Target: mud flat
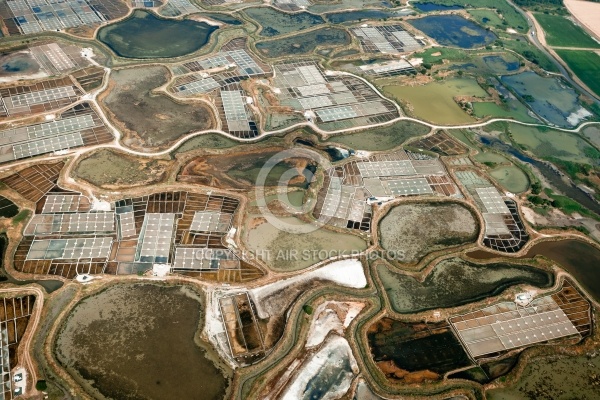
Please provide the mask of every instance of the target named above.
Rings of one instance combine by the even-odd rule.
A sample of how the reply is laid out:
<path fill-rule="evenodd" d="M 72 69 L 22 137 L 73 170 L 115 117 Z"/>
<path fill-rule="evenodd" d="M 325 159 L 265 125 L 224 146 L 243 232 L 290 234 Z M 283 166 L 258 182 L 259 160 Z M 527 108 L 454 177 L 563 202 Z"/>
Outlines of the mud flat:
<path fill-rule="evenodd" d="M 124 144 L 133 147 L 142 148 L 164 146 L 191 132 L 209 129 L 212 124 L 212 112 L 203 104 L 181 104 L 174 101 L 165 95 L 152 93 L 152 90 L 166 83 L 168 70 L 163 67 L 155 66 L 151 67 L 140 67 L 120 70 L 112 72 L 109 84 L 109 92 L 103 100 L 116 124 L 125 131 Z"/>
<path fill-rule="evenodd" d="M 478 224 L 471 212 L 463 206 L 458 204 L 450 204 L 417 203 L 413 204 L 405 204 L 394 207 L 389 212 L 379 223 L 379 237 L 381 246 L 386 250 L 398 252 L 402 252 L 403 257 L 399 261 L 407 263 L 417 262 L 426 255 L 432 252 L 475 241 L 478 234 Z"/>
<path fill-rule="evenodd" d="M 211 155 L 205 155 L 193 159 L 181 169 L 178 177 L 180 181 L 199 183 L 223 188 L 242 189 L 251 189 L 259 185 L 258 178 L 265 179 L 259 186 L 283 186 L 285 181 L 291 187 L 298 187 L 307 188 L 311 178 L 316 169 L 316 165 L 309 159 L 301 157 L 290 157 L 275 163 L 270 159 L 285 149 L 281 147 L 264 148 L 243 150 L 233 149 L 225 154 Z M 285 180 L 281 181 L 285 174 L 295 170 L 294 176 L 289 181 Z M 264 176 L 265 170 L 269 171 Z"/>
<path fill-rule="evenodd" d="M 39 67 L 40 66 L 29 51 L 20 51 L 6 54 L 0 54 L 0 82 L 6 82 L 14 80 L 28 78 L 28 79 L 45 77 L 49 75 Z"/>
<path fill-rule="evenodd" d="M 161 181 L 164 177 L 169 162 L 149 159 L 135 158 L 122 153 L 104 149 L 94 153 L 85 159 L 81 160 L 73 172 L 74 177 L 83 179 L 96 186 L 105 188 L 126 187 L 152 184 Z"/>
<path fill-rule="evenodd" d="M 554 281 L 553 275 L 545 271 L 524 265 L 514 265 L 501 263 L 485 264 L 481 265 L 468 262 L 460 258 L 452 258 L 440 261 L 422 283 L 410 276 L 393 272 L 381 264 L 377 270 L 393 309 L 399 313 L 410 313 L 439 308 L 455 307 L 499 294 L 508 287 L 518 284 L 527 284 L 539 287 L 550 287 Z"/>
<path fill-rule="evenodd" d="M 273 270 L 288 272 L 303 269 L 323 260 L 342 255 L 350 255 L 354 252 L 360 252 L 367 248 L 366 242 L 358 236 L 330 231 L 322 228 L 306 234 L 299 234 L 307 224 L 295 217 L 285 217 L 279 219 L 291 230 L 298 228 L 298 234 L 282 230 L 268 222 L 264 218 L 251 216 L 246 226 L 250 227 L 244 237 L 244 241 L 249 250 L 264 261 Z"/>
<path fill-rule="evenodd" d="M 74 378 L 92 395 L 97 398 L 140 399 L 159 399 L 172 398 L 175 393 L 177 398 L 197 398 L 200 392 L 203 399 L 223 399 L 227 390 L 229 371 L 221 372 L 210 359 L 211 355 L 208 345 L 199 339 L 203 299 L 191 288 L 184 286 L 171 287 L 149 284 L 122 284 L 113 286 L 99 293 L 86 298 L 76 305 L 61 328 L 55 343 L 55 353 L 58 360 Z"/>
<path fill-rule="evenodd" d="M 494 400 L 537 399 L 553 399 L 557 400 L 576 399 L 589 399 L 598 398 L 598 392 L 600 364 L 600 357 L 579 356 L 566 358 L 553 359 L 549 358 L 531 360 L 521 375 L 521 379 L 513 386 L 486 391 L 487 399 Z"/>

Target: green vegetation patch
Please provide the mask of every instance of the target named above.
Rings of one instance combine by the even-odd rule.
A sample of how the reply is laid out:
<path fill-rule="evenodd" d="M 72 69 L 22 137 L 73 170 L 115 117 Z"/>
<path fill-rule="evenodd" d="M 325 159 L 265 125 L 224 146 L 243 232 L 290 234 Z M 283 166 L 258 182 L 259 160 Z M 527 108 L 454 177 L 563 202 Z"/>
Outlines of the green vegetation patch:
<path fill-rule="evenodd" d="M 543 28 L 546 35 L 546 41 L 549 46 L 563 47 L 596 48 L 600 48 L 600 44 L 591 38 L 583 29 L 564 17 L 556 15 L 544 14 L 535 12 L 534 16 Z"/>
<path fill-rule="evenodd" d="M 523 283 L 530 284 L 539 287 L 550 287 L 553 283 L 553 275 L 542 270 L 524 265 L 515 265 L 504 263 L 498 263 L 482 265 L 468 262 L 460 258 L 451 258 L 443 260 L 436 265 L 423 282 L 405 274 L 394 272 L 384 265 L 378 265 L 377 271 L 393 309 L 400 313 L 413 313 L 431 309 L 451 307 L 473 302 L 487 297 L 497 295 L 510 286 Z"/>
<path fill-rule="evenodd" d="M 419 53 L 415 54 L 415 57 L 422 58 L 425 64 L 441 64 L 443 60 L 454 61 L 468 61 L 470 57 L 465 50 L 449 48 L 439 47 L 433 47 Z"/>
<path fill-rule="evenodd" d="M 142 185 L 154 183 L 162 179 L 168 166 L 168 162 L 158 160 L 143 158 L 137 158 L 121 153 L 106 149 L 102 149 L 79 162 L 73 172 L 74 176 L 85 180 L 99 187 L 104 187 Z"/>
<path fill-rule="evenodd" d="M 27 220 L 29 217 L 31 213 L 30 210 L 21 210 L 12 220 L 13 224 L 16 225 L 23 221 Z"/>
<path fill-rule="evenodd" d="M 476 241 L 478 233 L 478 224 L 470 210 L 459 204 L 437 204 L 419 203 L 399 205 L 391 209 L 380 222 L 379 229 L 379 237 L 381 245 L 386 250 L 401 253 L 402 257 L 398 261 L 406 263 L 416 263 L 429 253 L 455 246 Z"/>
<path fill-rule="evenodd" d="M 256 43 L 256 47 L 262 55 L 271 58 L 276 58 L 284 56 L 289 56 L 299 54 L 304 54 L 313 52 L 318 46 L 333 47 L 339 47 L 348 45 L 352 42 L 350 36 L 345 30 L 338 28 L 321 28 L 312 31 L 280 39 L 265 41 Z"/>
<path fill-rule="evenodd" d="M 500 16 L 495 10 L 475 9 L 477 10 L 468 10 L 468 12 L 476 21 L 485 26 L 492 27 L 500 29 L 506 29 L 505 23 L 507 26 L 507 24 Z"/>
<path fill-rule="evenodd" d="M 591 90 L 595 93 L 600 96 L 600 55 L 594 51 L 576 50 L 556 50 L 559 56 L 566 62 L 569 67 L 584 83 Z"/>
<path fill-rule="evenodd" d="M 316 25 L 322 24 L 326 21 L 320 16 L 305 12 L 295 13 L 287 13 L 276 10 L 270 7 L 251 7 L 244 10 L 247 15 L 258 23 L 261 27 L 260 36 L 265 36 L 270 37 L 297 31 L 304 30 Z"/>
<path fill-rule="evenodd" d="M 502 45 L 507 49 L 514 51 L 522 56 L 527 60 L 549 72 L 558 72 L 557 66 L 542 52 L 536 47 L 528 42 L 526 37 L 520 36 L 519 38 L 502 40 Z"/>
<path fill-rule="evenodd" d="M 182 144 L 175 152 L 177 154 L 199 149 L 221 149 L 234 147 L 240 145 L 240 143 L 232 139 L 226 137 L 221 134 L 212 133 L 194 137 L 187 141 Z"/>

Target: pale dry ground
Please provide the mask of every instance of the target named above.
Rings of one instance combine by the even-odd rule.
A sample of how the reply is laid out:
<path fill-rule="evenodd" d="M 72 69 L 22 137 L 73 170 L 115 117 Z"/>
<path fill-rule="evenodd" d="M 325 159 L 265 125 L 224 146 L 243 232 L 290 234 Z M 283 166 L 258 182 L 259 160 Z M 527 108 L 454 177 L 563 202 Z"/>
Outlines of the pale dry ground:
<path fill-rule="evenodd" d="M 564 0 L 564 4 L 571 14 L 583 25 L 596 36 L 596 38 L 600 40 L 600 3 L 596 3 L 582 0 Z"/>

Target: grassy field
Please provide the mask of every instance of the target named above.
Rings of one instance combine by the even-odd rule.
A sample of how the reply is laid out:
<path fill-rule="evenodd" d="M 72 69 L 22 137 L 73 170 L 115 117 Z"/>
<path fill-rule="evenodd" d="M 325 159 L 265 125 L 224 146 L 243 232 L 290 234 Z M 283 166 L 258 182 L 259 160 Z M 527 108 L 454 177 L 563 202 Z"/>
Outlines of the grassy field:
<path fill-rule="evenodd" d="M 600 56 L 596 52 L 580 50 L 557 50 L 558 55 L 564 60 L 572 71 L 594 92 L 598 95 L 600 95 L 600 80 L 597 78 L 600 77 Z"/>
<path fill-rule="evenodd" d="M 523 35 L 520 40 L 514 39 L 506 39 L 502 40 L 504 47 L 521 55 L 528 60 L 538 65 L 545 70 L 551 72 L 559 72 L 556 66 L 547 56 L 534 46 L 530 44 Z"/>
<path fill-rule="evenodd" d="M 467 61 L 472 58 L 463 50 L 458 49 L 437 47 L 427 49 L 422 52 L 415 54 L 415 57 L 423 58 L 424 63 L 433 64 L 442 63 L 444 59 L 450 61 Z M 435 56 L 432 54 L 436 54 Z"/>
<path fill-rule="evenodd" d="M 600 48 L 600 44 L 594 40 L 581 28 L 562 16 L 535 13 L 534 15 L 546 33 L 546 40 L 549 46 L 566 47 L 591 48 Z"/>
<path fill-rule="evenodd" d="M 494 27 L 500 29 L 504 29 L 503 21 L 497 13 L 493 10 L 475 9 L 477 10 L 468 10 L 468 13 L 479 23 L 485 26 Z"/>
<path fill-rule="evenodd" d="M 380 127 L 363 131 L 357 133 L 335 136 L 327 140 L 328 142 L 339 143 L 356 150 L 379 151 L 390 150 L 399 146 L 409 139 L 415 137 L 427 134 L 430 130 L 427 126 L 408 121 L 400 121 L 389 126 Z"/>

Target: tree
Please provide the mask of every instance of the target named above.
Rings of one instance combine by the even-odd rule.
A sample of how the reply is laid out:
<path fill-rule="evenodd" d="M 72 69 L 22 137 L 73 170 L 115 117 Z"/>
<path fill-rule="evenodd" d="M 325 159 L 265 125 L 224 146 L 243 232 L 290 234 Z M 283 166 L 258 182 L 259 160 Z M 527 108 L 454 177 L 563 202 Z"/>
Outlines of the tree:
<path fill-rule="evenodd" d="M 35 388 L 36 386 L 36 390 L 43 391 L 47 389 L 47 384 L 45 380 L 38 380 L 36 383 Z"/>

